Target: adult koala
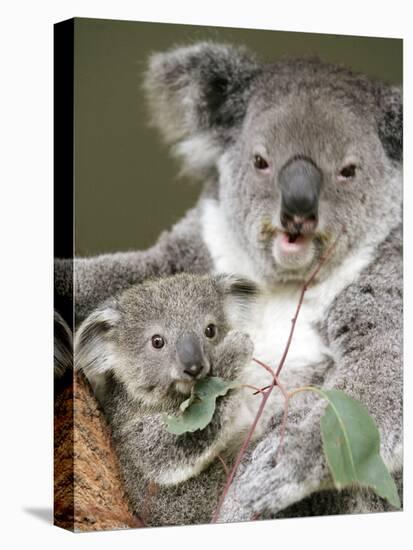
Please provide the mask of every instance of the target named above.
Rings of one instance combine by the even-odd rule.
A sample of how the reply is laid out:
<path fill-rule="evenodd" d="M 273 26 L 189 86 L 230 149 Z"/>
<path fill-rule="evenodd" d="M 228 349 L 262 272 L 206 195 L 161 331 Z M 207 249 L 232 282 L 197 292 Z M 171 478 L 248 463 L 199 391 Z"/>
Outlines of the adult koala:
<path fill-rule="evenodd" d="M 196 206 L 168 232 L 162 234 L 155 246 L 144 252 L 123 253 L 76 260 L 76 314 L 79 321 L 99 303 L 120 289 L 152 276 L 180 272 L 232 272 L 254 280 L 264 292 L 248 330 L 255 344 L 254 356 L 273 366 L 280 360 L 302 285 L 334 241 L 339 237 L 329 259 L 306 294 L 291 349 L 280 379 L 288 389 L 307 383 L 341 389 L 363 402 L 377 421 L 382 436 L 382 457 L 401 480 L 402 400 L 401 340 L 402 336 L 401 200 L 402 196 L 402 100 L 400 88 L 388 86 L 342 68 L 311 60 L 289 60 L 266 66 L 259 63 L 244 50 L 211 43 L 202 43 L 152 56 L 145 82 L 154 123 L 183 159 L 184 168 L 205 179 L 204 190 Z M 388 509 L 388 505 L 367 490 L 334 491 L 322 453 L 319 420 L 324 405 L 315 399 L 298 399 L 293 403 L 280 462 L 274 464 L 281 414 L 281 398 L 271 411 L 275 414 L 267 432 L 245 459 L 222 512 L 221 520 L 247 519 L 258 514 L 263 517 L 321 514 Z M 64 263 L 57 266 L 62 298 L 65 294 Z"/>

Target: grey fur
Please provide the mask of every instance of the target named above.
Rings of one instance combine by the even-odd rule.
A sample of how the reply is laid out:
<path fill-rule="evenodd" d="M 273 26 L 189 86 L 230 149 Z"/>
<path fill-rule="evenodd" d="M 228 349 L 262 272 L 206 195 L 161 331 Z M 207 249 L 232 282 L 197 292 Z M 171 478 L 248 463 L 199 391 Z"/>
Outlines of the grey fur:
<path fill-rule="evenodd" d="M 251 54 L 243 48 L 205 42 L 188 47 L 178 48 L 166 53 L 152 55 L 144 81 L 153 124 L 160 128 L 167 142 L 178 143 L 175 152 L 183 157 L 187 168 L 198 176 L 215 168 L 216 161 L 228 145 L 236 140 L 239 129 L 245 114 L 246 106 L 252 91 L 254 82 L 262 69 Z"/>
<path fill-rule="evenodd" d="M 59 380 L 69 373 L 73 372 L 73 350 L 72 333 L 70 328 L 59 313 L 55 310 L 54 315 L 54 376 L 55 380 Z"/>
<path fill-rule="evenodd" d="M 401 230 L 399 226 L 380 247 L 374 261 L 361 275 L 358 280 L 349 286 L 334 300 L 321 329 L 337 360 L 327 373 L 321 387 L 341 389 L 354 398 L 366 404 L 380 429 L 381 437 L 381 454 L 397 478 L 401 498 L 402 482 L 401 457 L 394 456 L 394 450 L 402 445 L 403 416 L 402 401 L 402 371 L 400 367 L 400 354 L 402 347 L 403 285 L 400 269 L 400 255 L 402 251 Z M 345 490 L 339 497 L 332 489 L 332 482 L 322 451 L 319 421 L 326 403 L 312 398 L 313 406 L 310 412 L 303 402 L 291 402 L 291 410 L 282 458 L 276 466 L 273 462 L 279 440 L 272 427 L 251 453 L 243 465 L 243 470 L 235 480 L 221 516 L 222 521 L 240 520 L 239 510 L 243 509 L 243 518 L 248 519 L 258 512 L 261 518 L 286 517 L 340 513 L 340 503 L 346 506 L 341 510 L 356 513 L 392 510 L 390 505 L 366 489 Z M 306 498 L 303 508 L 297 506 L 288 507 L 296 502 L 298 497 Z M 321 489 L 327 493 L 308 498 L 311 493 Z M 279 426 L 279 419 L 273 422 Z"/>
<path fill-rule="evenodd" d="M 93 312 L 79 327 L 75 340 L 75 367 L 84 371 L 94 386 L 110 425 L 116 450 L 120 460 L 126 489 L 136 513 L 144 515 L 143 504 L 146 500 L 146 489 L 149 482 L 161 485 L 162 498 L 152 505 L 151 514 L 146 520 L 151 524 L 185 523 L 193 515 L 180 504 L 173 514 L 164 514 L 165 498 L 172 507 L 171 497 L 178 492 L 188 493 L 185 483 L 178 489 L 164 489 L 188 480 L 201 472 L 222 453 L 231 453 L 239 446 L 243 434 L 235 430 L 235 423 L 241 403 L 240 389 L 232 389 L 226 396 L 218 398 L 215 414 L 210 424 L 203 430 L 176 436 L 168 432 L 162 417 L 164 413 L 179 415 L 179 406 L 189 393 L 194 382 L 182 367 L 177 345 L 183 335 L 190 334 L 199 341 L 206 368 L 197 378 L 213 375 L 237 382 L 244 366 L 252 358 L 252 343 L 247 335 L 231 330 L 230 318 L 233 311 L 246 310 L 255 294 L 254 284 L 231 277 L 221 276 L 216 277 L 182 274 L 172 277 L 155 280 L 131 287 Z M 163 335 L 166 343 L 162 349 L 154 349 L 151 344 L 151 334 Z M 205 327 L 212 323 L 217 327 L 217 334 L 210 340 L 204 335 Z M 189 483 L 190 492 L 198 482 Z M 220 465 L 218 478 L 222 478 Z"/>
<path fill-rule="evenodd" d="M 337 236 L 341 236 L 331 258 L 321 271 L 314 288 L 329 282 L 339 290 L 325 302 L 319 333 L 332 355 L 319 381 L 321 385 L 340 387 L 361 400 L 376 418 L 382 435 L 382 449 L 388 462 L 398 452 L 401 435 L 401 281 L 402 277 L 400 239 L 395 232 L 401 223 L 402 97 L 401 88 L 374 81 L 348 70 L 309 59 L 284 61 L 264 66 L 244 52 L 225 46 L 204 43 L 154 56 L 150 63 L 146 80 L 153 120 L 183 159 L 185 168 L 208 177 L 204 192 L 194 209 L 148 251 L 75 260 L 77 320 L 84 318 L 99 303 L 116 292 L 146 278 L 180 272 L 231 271 L 251 278 L 269 292 L 278 292 L 303 282 Z M 370 511 L 376 509 L 377 500 L 367 491 L 345 499 L 342 492 L 316 493 L 329 485 L 327 471 L 320 452 L 318 425 L 321 407 L 317 402 L 296 399 L 283 461 L 274 469 L 270 466 L 280 418 L 276 415 L 272 425 L 276 430 L 258 443 L 253 455 L 269 476 L 272 485 L 259 489 L 254 464 L 246 460 L 222 519 L 249 519 L 252 510 L 270 518 L 286 507 L 284 514 L 298 515 L 312 509 L 317 514 L 332 513 L 332 499 L 336 496 L 334 511 Z M 295 157 L 310 159 L 322 173 L 318 225 L 304 254 L 284 257 L 279 243 L 284 231 L 281 223 L 281 191 L 277 177 L 284 166 Z M 253 163 L 255 154 L 267 157 L 270 169 L 259 172 Z M 356 165 L 356 176 L 346 179 L 339 174 L 348 163 Z M 65 300 L 64 264 L 57 267 L 61 284 L 57 291 Z M 347 268 L 344 289 L 338 284 L 337 275 Z M 208 482 L 207 470 L 196 480 Z M 351 273 L 351 258 L 358 260 Z M 393 471 L 400 470 L 400 464 L 393 463 Z M 218 213 L 213 218 L 207 207 Z"/>

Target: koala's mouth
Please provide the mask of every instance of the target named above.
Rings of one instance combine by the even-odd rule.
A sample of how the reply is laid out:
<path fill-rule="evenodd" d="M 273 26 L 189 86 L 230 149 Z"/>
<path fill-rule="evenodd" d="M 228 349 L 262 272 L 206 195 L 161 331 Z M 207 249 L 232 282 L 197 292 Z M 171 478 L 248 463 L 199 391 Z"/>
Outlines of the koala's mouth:
<path fill-rule="evenodd" d="M 314 239 L 316 235 L 314 230 L 315 226 L 314 222 L 310 222 L 305 224 L 300 224 L 300 229 L 290 223 L 291 227 L 282 228 L 275 226 L 270 222 L 264 222 L 261 228 L 261 240 L 273 239 L 279 242 L 282 246 L 292 250 L 297 250 L 302 246 Z"/>
<path fill-rule="evenodd" d="M 192 389 L 195 383 L 195 381 L 188 381 L 184 380 L 186 381 L 179 381 L 175 382 L 174 387 L 175 385 L 175 389 L 178 393 L 186 396 L 191 394 Z"/>
<path fill-rule="evenodd" d="M 306 234 L 298 232 L 292 233 L 284 232 L 280 232 L 278 237 L 279 243 L 281 250 L 291 253 L 298 252 L 300 251 L 311 243 L 314 237 L 314 233 L 306 233 Z"/>
<path fill-rule="evenodd" d="M 292 234 L 286 233 L 286 237 L 288 238 L 288 242 L 289 244 L 294 243 L 303 235 L 299 234 Z"/>
<path fill-rule="evenodd" d="M 195 384 L 203 378 L 213 376 L 212 364 L 208 363 L 208 366 L 203 368 L 202 372 L 197 376 L 191 379 L 186 379 L 180 378 L 175 381 L 173 386 L 176 392 L 186 396 L 190 395 L 192 391 Z"/>
<path fill-rule="evenodd" d="M 298 232 L 290 233 L 283 231 L 278 231 L 274 239 L 272 245 L 272 253 L 277 265 L 289 269 L 302 269 L 311 263 L 314 257 L 315 249 L 314 245 L 315 233 L 302 233 Z"/>

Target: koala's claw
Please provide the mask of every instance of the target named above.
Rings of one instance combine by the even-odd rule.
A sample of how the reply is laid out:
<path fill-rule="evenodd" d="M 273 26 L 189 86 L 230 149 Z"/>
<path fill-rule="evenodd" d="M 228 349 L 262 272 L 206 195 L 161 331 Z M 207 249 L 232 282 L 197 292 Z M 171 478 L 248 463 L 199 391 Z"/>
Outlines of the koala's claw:
<path fill-rule="evenodd" d="M 240 354 L 245 355 L 252 358 L 253 350 L 254 346 L 252 341 L 248 334 L 238 331 L 232 329 L 227 335 L 223 342 L 228 348 L 233 348 Z"/>
<path fill-rule="evenodd" d="M 229 332 L 223 341 L 218 346 L 216 350 L 215 359 L 216 368 L 215 370 L 217 375 L 227 379 L 235 378 L 243 367 L 252 359 L 253 351 L 254 346 L 252 340 L 247 334 L 234 330 Z"/>

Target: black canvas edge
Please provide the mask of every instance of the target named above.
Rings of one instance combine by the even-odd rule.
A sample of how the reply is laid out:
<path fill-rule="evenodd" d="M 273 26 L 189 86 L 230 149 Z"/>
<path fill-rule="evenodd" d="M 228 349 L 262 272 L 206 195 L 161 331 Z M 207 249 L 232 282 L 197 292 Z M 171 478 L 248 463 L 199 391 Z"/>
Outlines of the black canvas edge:
<path fill-rule="evenodd" d="M 63 345 L 67 343 L 72 365 L 66 370 L 57 375 L 55 361 L 54 395 L 54 525 L 74 531 L 74 448 L 73 367 L 73 360 L 71 336 L 74 327 L 73 272 L 74 244 L 74 42 L 75 20 L 70 19 L 54 24 L 54 58 L 53 62 L 54 76 L 54 149 L 53 153 L 54 163 L 53 173 L 54 183 L 54 259 L 59 261 L 64 260 L 65 264 L 64 277 L 65 293 L 57 293 L 57 286 L 62 284 L 55 266 L 54 273 L 54 309 L 61 317 L 55 315 L 54 330 L 54 341 Z M 62 336 L 66 331 L 64 327 L 68 328 L 69 340 Z"/>

